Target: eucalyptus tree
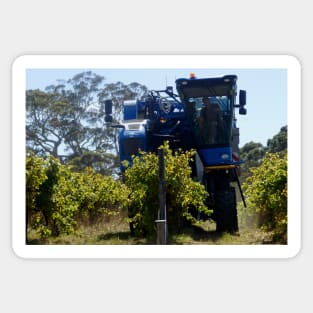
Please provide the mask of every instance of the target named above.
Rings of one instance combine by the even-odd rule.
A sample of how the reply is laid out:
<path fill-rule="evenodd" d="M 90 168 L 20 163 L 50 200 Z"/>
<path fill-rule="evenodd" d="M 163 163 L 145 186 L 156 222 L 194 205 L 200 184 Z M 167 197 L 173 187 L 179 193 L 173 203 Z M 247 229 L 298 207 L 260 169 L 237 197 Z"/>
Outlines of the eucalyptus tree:
<path fill-rule="evenodd" d="M 39 155 L 45 155 L 49 154 L 59 158 L 61 149 L 60 149 L 65 137 L 68 135 L 69 131 L 67 116 L 70 105 L 67 98 L 61 94 L 57 93 L 45 92 L 38 90 L 26 90 L 26 141 L 27 147 L 35 152 Z"/>
<path fill-rule="evenodd" d="M 45 91 L 37 90 L 26 90 L 26 141 L 27 147 L 39 155 L 52 155 L 72 164 L 78 170 L 91 165 L 100 172 L 107 173 L 114 170 L 117 166 L 118 145 L 117 140 L 117 131 L 105 123 L 104 101 L 111 98 L 114 106 L 113 111 L 114 122 L 119 122 L 122 117 L 122 101 L 144 97 L 147 92 L 147 88 L 139 83 L 132 83 L 127 85 L 121 82 L 111 83 L 105 83 L 105 78 L 91 71 L 87 71 L 78 74 L 67 80 L 58 80 L 56 85 L 47 86 Z"/>
<path fill-rule="evenodd" d="M 275 153 L 276 152 L 282 152 L 286 151 L 287 147 L 288 137 L 288 128 L 287 126 L 283 126 L 277 134 L 267 141 L 267 145 L 269 152 Z"/>

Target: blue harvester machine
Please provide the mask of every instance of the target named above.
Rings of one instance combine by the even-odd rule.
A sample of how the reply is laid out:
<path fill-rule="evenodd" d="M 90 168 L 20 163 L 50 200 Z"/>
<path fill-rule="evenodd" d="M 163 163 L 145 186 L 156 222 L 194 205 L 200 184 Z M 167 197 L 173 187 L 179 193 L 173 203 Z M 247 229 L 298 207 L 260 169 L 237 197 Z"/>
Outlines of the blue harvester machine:
<path fill-rule="evenodd" d="M 208 207 L 214 211 L 211 217 L 216 223 L 216 231 L 238 232 L 237 204 L 235 188 L 232 183 L 237 183 L 244 203 L 245 203 L 238 177 L 239 167 L 242 162 L 239 157 L 239 129 L 236 124 L 235 108 L 239 108 L 239 114 L 246 115 L 246 91 L 240 89 L 239 96 L 239 104 L 236 104 L 237 88 L 237 75 L 232 75 L 210 78 L 198 78 L 192 73 L 189 78 L 181 78 L 176 80 L 177 95 L 173 92 L 173 87 L 168 87 L 164 90 L 158 90 L 150 91 L 148 95 L 143 101 L 137 100 L 123 102 L 123 122 L 111 126 L 120 128 L 119 137 L 119 155 L 121 163 L 121 171 L 125 170 L 121 162 L 125 160 L 131 162 L 131 156 L 138 154 L 138 150 L 156 152 L 158 148 L 165 140 L 169 141 L 172 150 L 180 148 L 184 150 L 195 149 L 197 153 L 193 165 L 193 173 L 205 187 L 209 194 Z M 107 100 L 105 104 L 106 110 L 106 121 L 112 123 L 112 101 Z"/>

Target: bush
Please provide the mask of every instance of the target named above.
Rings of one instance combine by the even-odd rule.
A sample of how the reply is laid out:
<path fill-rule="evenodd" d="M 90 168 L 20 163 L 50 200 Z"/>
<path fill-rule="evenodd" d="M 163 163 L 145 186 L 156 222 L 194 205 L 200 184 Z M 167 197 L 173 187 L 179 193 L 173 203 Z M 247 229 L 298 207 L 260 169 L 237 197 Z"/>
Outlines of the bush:
<path fill-rule="evenodd" d="M 68 168 L 60 163 L 59 160 L 53 157 L 49 157 L 45 160 L 41 160 L 46 179 L 39 185 L 38 193 L 34 200 L 35 204 L 34 213 L 35 213 L 32 217 L 32 227 L 37 230 L 42 237 L 57 236 L 61 233 L 66 233 L 68 234 L 74 231 L 76 226 L 75 215 L 78 208 L 78 204 L 75 200 L 75 185 L 74 177 Z"/>
<path fill-rule="evenodd" d="M 27 225 L 36 230 L 42 238 L 53 236 L 57 236 L 63 233 L 68 234 L 73 233 L 81 220 L 87 218 L 90 223 L 96 223 L 99 218 L 113 214 L 117 214 L 121 208 L 127 206 L 129 192 L 125 185 L 118 181 L 114 181 L 112 177 L 107 177 L 97 173 L 92 169 L 87 169 L 80 173 L 73 172 L 69 166 L 62 165 L 57 158 L 50 157 L 45 160 L 30 154 L 26 160 L 26 195 Z"/>
<path fill-rule="evenodd" d="M 207 193 L 203 185 L 191 179 L 191 169 L 189 165 L 195 153 L 192 151 L 183 152 L 180 150 L 173 153 L 169 147 L 168 142 L 163 145 L 165 156 L 165 175 L 166 195 L 167 217 L 169 229 L 177 230 L 183 225 L 185 220 L 192 222 L 197 221 L 191 214 L 191 210 L 195 208 L 199 212 L 212 213 L 207 208 L 205 204 Z M 155 234 L 155 221 L 158 217 L 159 199 L 158 201 L 159 189 L 159 181 L 158 158 L 157 154 L 141 152 L 139 156 L 133 156 L 132 161 L 132 166 L 127 168 L 125 172 L 125 183 L 131 191 L 129 211 L 130 221 L 134 228 L 137 235 L 145 234 L 150 236 Z M 126 161 L 123 166 L 129 166 Z"/>
<path fill-rule="evenodd" d="M 29 153 L 26 159 L 26 210 L 27 208 L 26 217 L 26 227 L 31 223 L 31 218 L 36 211 L 36 200 L 40 193 L 39 189 L 42 184 L 47 178 L 45 167 L 45 162 L 43 159 L 36 157 L 33 153 Z"/>
<path fill-rule="evenodd" d="M 79 204 L 79 220 L 83 220 L 87 219 L 91 225 L 95 223 L 102 217 L 117 214 L 122 208 L 127 207 L 129 191 L 127 187 L 119 181 L 114 180 L 111 176 L 104 176 L 96 172 L 91 168 L 86 168 L 82 173 L 76 174 L 78 178 L 77 180 L 76 197 Z"/>
<path fill-rule="evenodd" d="M 249 177 L 243 186 L 246 196 L 247 205 L 248 209 L 247 213 L 251 215 L 257 214 L 258 218 L 258 226 L 267 231 L 272 231 L 276 239 L 283 242 L 287 242 L 287 201 L 288 197 L 287 190 L 287 154 L 281 157 L 278 153 L 267 153 L 264 158 L 262 163 L 259 167 L 250 169 L 252 176 Z"/>

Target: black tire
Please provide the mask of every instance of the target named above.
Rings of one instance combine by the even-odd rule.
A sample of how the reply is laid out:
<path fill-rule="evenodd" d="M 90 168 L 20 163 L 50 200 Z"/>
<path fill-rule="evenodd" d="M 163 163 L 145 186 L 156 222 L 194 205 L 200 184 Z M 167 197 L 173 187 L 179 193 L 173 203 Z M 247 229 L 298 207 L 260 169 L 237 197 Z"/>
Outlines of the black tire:
<path fill-rule="evenodd" d="M 236 202 L 236 193 L 234 187 L 230 187 L 229 189 L 224 190 L 220 190 L 216 192 L 215 197 L 214 218 L 216 222 L 216 232 L 225 232 L 234 233 L 238 232 L 238 222 Z"/>

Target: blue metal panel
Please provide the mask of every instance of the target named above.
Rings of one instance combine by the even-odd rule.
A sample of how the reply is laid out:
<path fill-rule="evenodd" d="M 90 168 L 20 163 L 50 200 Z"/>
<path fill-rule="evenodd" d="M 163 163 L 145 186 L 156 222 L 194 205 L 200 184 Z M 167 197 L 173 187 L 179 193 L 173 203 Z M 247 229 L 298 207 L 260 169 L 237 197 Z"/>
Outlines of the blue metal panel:
<path fill-rule="evenodd" d="M 132 161 L 132 155 L 137 155 L 139 151 L 139 150 L 144 151 L 146 151 L 146 136 L 145 131 L 130 131 L 124 130 L 120 133 L 119 138 L 119 146 L 120 152 L 119 150 L 121 164 L 120 164 L 122 172 L 125 169 L 122 163 L 126 159 L 131 165 Z"/>
<path fill-rule="evenodd" d="M 124 104 L 124 120 L 132 120 L 137 118 L 137 101 L 133 100 L 134 101 L 125 101 Z"/>
<path fill-rule="evenodd" d="M 232 159 L 232 149 L 229 147 L 224 147 L 220 148 L 212 148 L 200 149 L 198 152 L 204 166 L 214 165 L 233 164 L 234 164 L 233 160 Z"/>

